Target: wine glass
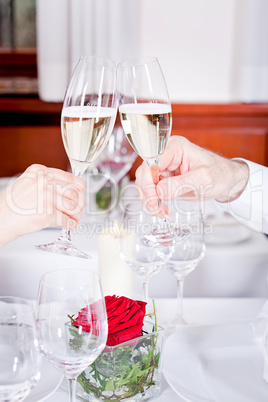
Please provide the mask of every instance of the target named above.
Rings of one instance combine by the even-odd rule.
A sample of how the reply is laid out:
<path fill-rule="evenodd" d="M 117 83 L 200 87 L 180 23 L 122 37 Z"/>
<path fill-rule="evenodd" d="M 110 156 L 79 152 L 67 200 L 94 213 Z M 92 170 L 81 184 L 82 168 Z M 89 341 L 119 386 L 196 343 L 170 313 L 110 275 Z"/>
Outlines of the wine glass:
<path fill-rule="evenodd" d="M 171 248 L 171 256 L 167 263 L 167 268 L 172 275 L 174 275 L 177 281 L 177 310 L 175 320 L 169 327 L 172 329 L 188 325 L 183 315 L 183 300 L 184 280 L 197 266 L 203 258 L 205 254 L 205 245 L 204 236 L 203 219 L 200 205 L 198 202 L 184 201 L 177 199 L 174 200 L 177 218 L 177 219 L 183 230 L 186 229 L 191 234 L 186 239 L 173 245 Z"/>
<path fill-rule="evenodd" d="M 76 378 L 91 364 L 92 364 L 102 351 L 106 343 L 108 330 L 105 302 L 102 293 L 99 277 L 96 273 L 91 272 L 88 270 L 69 269 L 53 271 L 48 273 L 41 278 L 39 287 L 37 303 L 37 327 L 41 353 L 47 358 L 50 363 L 68 379 L 69 387 L 70 402 L 75 402 Z M 87 326 L 88 332 L 84 331 L 82 326 L 76 327 L 71 325 L 73 317 L 76 318 L 81 309 L 90 306 L 83 313 L 83 324 Z"/>
<path fill-rule="evenodd" d="M 110 193 L 112 193 L 115 186 L 117 190 L 117 198 L 114 203 L 111 203 L 111 207 L 109 213 L 110 219 L 117 219 L 120 212 L 118 206 L 120 194 L 120 183 L 129 171 L 131 168 L 137 157 L 137 155 L 129 143 L 125 135 L 121 126 L 114 129 L 104 150 L 101 154 L 97 165 L 100 171 L 110 176 L 112 185 L 112 187 L 110 183 L 100 192 L 108 198 Z"/>
<path fill-rule="evenodd" d="M 31 390 L 37 383 L 40 377 L 40 361 L 41 357 L 38 350 L 36 323 L 32 304 L 28 301 L 24 299 L 15 297 L 0 297 L 0 394 L 0 400 L 8 402 L 22 401 L 28 396 Z"/>
<path fill-rule="evenodd" d="M 73 174 L 80 177 L 98 156 L 104 148 L 108 141 L 114 126 L 117 110 L 116 81 L 116 67 L 115 63 L 108 59 L 94 56 L 81 56 L 72 75 L 65 95 L 61 117 L 61 130 L 64 147 L 70 162 Z M 84 258 L 91 258 L 86 254 L 79 250 L 72 244 L 71 239 L 70 231 L 63 229 L 60 236 L 53 243 L 36 246 L 43 250 Z"/>
<path fill-rule="evenodd" d="M 119 112 L 122 126 L 126 136 L 135 151 L 150 167 L 154 183 L 157 184 L 159 180 L 159 158 L 164 151 L 171 132 L 172 122 L 172 116 L 171 105 L 165 80 L 159 63 L 156 57 L 136 59 L 122 62 L 118 66 Z M 185 237 L 185 233 L 175 233 L 169 222 L 165 209 L 159 199 L 159 215 L 165 215 L 160 220 L 161 225 L 153 229 L 154 241 L 158 243 L 166 242 L 167 238 L 179 241 Z"/>
<path fill-rule="evenodd" d="M 148 292 L 149 282 L 153 275 L 157 274 L 165 265 L 170 256 L 170 250 L 169 246 L 150 247 L 144 240 L 144 236 L 150 232 L 156 218 L 152 216 L 145 210 L 140 202 L 132 202 L 125 207 L 123 222 L 123 225 L 120 232 L 120 255 L 123 260 L 135 273 L 142 281 L 143 285 L 143 297 L 144 301 L 148 302 Z"/>
<path fill-rule="evenodd" d="M 100 159 L 98 166 L 102 172 L 107 173 L 113 177 L 116 183 L 119 183 L 130 170 L 137 157 L 136 153 L 130 145 L 124 134 L 122 127 L 116 127 L 113 131 L 106 146 L 104 150 L 101 154 L 99 159 Z"/>

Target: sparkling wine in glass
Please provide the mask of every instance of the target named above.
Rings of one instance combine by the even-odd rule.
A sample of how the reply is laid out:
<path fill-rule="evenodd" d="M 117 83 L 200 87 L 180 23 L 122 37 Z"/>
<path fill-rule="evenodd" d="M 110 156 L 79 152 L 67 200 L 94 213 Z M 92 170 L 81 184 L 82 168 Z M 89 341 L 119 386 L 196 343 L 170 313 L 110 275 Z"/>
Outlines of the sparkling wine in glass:
<path fill-rule="evenodd" d="M 13 402 L 22 401 L 30 394 L 31 390 L 37 383 L 40 377 L 40 361 L 41 357 L 38 350 L 37 331 L 33 308 L 32 304 L 28 301 L 24 299 L 15 297 L 0 297 L 0 401 Z"/>
<path fill-rule="evenodd" d="M 159 162 L 159 156 L 163 153 L 170 135 L 172 123 L 172 116 L 171 105 L 165 80 L 159 63 L 157 58 L 145 58 L 126 61 L 119 64 L 118 69 L 119 109 L 121 123 L 127 138 L 134 149 L 141 158 L 147 162 L 150 167 L 157 166 Z M 154 175 L 154 179 L 157 179 L 157 175 Z"/>
<path fill-rule="evenodd" d="M 48 273 L 43 276 L 40 281 L 37 303 L 37 321 L 38 335 L 41 353 L 45 356 L 52 365 L 68 379 L 70 402 L 75 402 L 76 379 L 101 353 L 106 343 L 108 331 L 106 309 L 98 274 L 88 270 L 68 269 L 53 271 Z M 73 316 L 75 319 L 83 308 L 83 326 L 73 326 L 72 323 Z M 86 327 L 87 331 L 82 330 Z"/>
<path fill-rule="evenodd" d="M 133 148 L 142 159 L 147 163 L 151 170 L 154 183 L 157 184 L 159 180 L 159 158 L 164 151 L 171 132 L 172 122 L 172 115 L 171 104 L 164 76 L 157 58 L 143 58 L 121 62 L 118 67 L 119 112 L 122 126 L 126 136 Z M 159 220 L 153 231 L 155 242 L 160 243 L 164 242 L 165 244 L 168 239 L 172 242 L 178 241 L 185 237 L 185 233 L 175 233 L 166 215 L 165 217 Z M 159 212 L 163 211 L 163 206 L 159 199 Z"/>
<path fill-rule="evenodd" d="M 114 62 L 105 58 L 93 56 L 82 56 L 79 60 L 72 75 L 65 96 L 61 116 L 61 130 L 64 147 L 69 159 L 73 173 L 80 178 L 90 165 L 99 155 L 105 147 L 113 130 L 117 111 L 116 80 L 116 66 Z M 63 229 L 57 240 L 52 243 L 38 246 L 37 247 L 44 250 L 84 258 L 89 258 L 91 257 L 79 250 L 72 244 L 71 239 L 70 231 Z"/>

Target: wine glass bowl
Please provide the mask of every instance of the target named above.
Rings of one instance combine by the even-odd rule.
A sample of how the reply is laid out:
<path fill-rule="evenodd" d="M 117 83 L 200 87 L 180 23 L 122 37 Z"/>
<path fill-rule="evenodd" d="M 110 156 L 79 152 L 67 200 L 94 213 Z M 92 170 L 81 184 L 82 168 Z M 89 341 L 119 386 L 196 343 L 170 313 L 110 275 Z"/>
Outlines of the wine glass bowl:
<path fill-rule="evenodd" d="M 145 301 L 148 301 L 148 290 L 149 282 L 153 275 L 156 275 L 165 265 L 170 255 L 170 251 L 169 247 L 150 247 L 143 242 L 145 232 L 152 230 L 153 221 L 154 219 L 142 206 L 140 202 L 134 202 L 129 204 L 125 208 L 123 223 L 123 227 L 120 233 L 120 255 L 123 260 L 134 272 L 142 281 L 143 285 L 143 297 Z"/>
<path fill-rule="evenodd" d="M 156 57 L 131 60 L 120 63 L 118 67 L 119 73 L 118 83 L 119 91 L 119 112 L 122 126 L 126 136 L 133 148 L 149 166 L 158 165 L 159 161 L 159 156 L 163 153 L 170 135 L 172 123 L 171 105 L 163 73 Z"/>
<path fill-rule="evenodd" d="M 88 270 L 78 270 L 68 269 L 49 272 L 42 277 L 40 281 L 37 303 L 37 318 L 38 334 L 41 352 L 55 368 L 63 374 L 69 380 L 70 388 L 70 401 L 75 401 L 75 385 L 76 379 L 80 373 L 97 358 L 105 346 L 108 332 L 107 320 L 105 302 L 102 293 L 99 277 L 96 273 L 91 272 Z M 89 331 L 84 331 L 84 327 L 80 325 L 76 327 L 72 325 L 72 321 L 83 308 L 83 322 L 87 327 Z"/>
<path fill-rule="evenodd" d="M 36 324 L 32 303 L 24 299 L 13 297 L 0 297 L 0 353 L 1 357 L 0 362 L 0 400 L 8 402 L 22 401 L 29 395 L 31 390 L 37 383 L 40 377 L 40 357 L 38 347 Z"/>
<path fill-rule="evenodd" d="M 177 280 L 177 312 L 174 322 L 169 326 L 172 328 L 176 328 L 187 325 L 187 323 L 183 315 L 183 300 L 184 280 L 198 265 L 200 261 L 204 258 L 205 252 L 204 230 L 203 223 L 203 218 L 200 203 L 188 201 L 183 201 L 179 199 L 175 201 L 175 206 L 177 219 L 182 229 L 189 232 L 189 236 L 180 242 L 174 244 L 171 248 L 171 253 L 169 261 L 167 263 L 167 269 Z"/>
<path fill-rule="evenodd" d="M 123 131 L 122 127 L 116 127 L 113 131 L 106 146 L 104 150 L 99 157 L 99 161 L 98 166 L 101 172 L 106 173 L 112 176 L 116 183 L 120 182 L 130 170 L 137 157 L 136 153 L 130 145 Z"/>

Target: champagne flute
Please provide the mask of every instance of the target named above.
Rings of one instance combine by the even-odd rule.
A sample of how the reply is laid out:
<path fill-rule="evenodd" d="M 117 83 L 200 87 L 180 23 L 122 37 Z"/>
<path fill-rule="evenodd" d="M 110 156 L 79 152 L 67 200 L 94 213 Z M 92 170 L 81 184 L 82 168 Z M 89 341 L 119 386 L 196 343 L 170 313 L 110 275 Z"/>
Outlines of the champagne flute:
<path fill-rule="evenodd" d="M 170 330 L 185 326 L 187 325 L 187 321 L 184 319 L 183 310 L 183 300 L 184 280 L 198 265 L 205 255 L 205 247 L 203 221 L 200 205 L 198 202 L 184 201 L 178 199 L 174 201 L 176 204 L 176 208 L 177 219 L 183 230 L 186 230 L 190 232 L 190 236 L 178 243 L 173 245 L 171 248 L 171 255 L 169 260 L 167 263 L 167 268 L 170 273 L 175 276 L 177 283 L 177 310 L 175 319 L 169 326 Z"/>
<path fill-rule="evenodd" d="M 40 281 L 37 303 L 37 327 L 41 353 L 45 356 L 52 365 L 68 379 L 70 402 L 75 402 L 76 379 L 101 353 L 106 343 L 108 331 L 107 317 L 105 304 L 98 275 L 88 270 L 67 269 L 54 271 L 48 273 L 43 276 Z M 81 309 L 88 306 L 83 313 L 83 324 L 87 326 L 88 332 L 83 331 L 82 326 L 76 327 L 71 324 L 72 315 L 76 318 Z"/>
<path fill-rule="evenodd" d="M 0 394 L 0 401 L 11 402 L 22 401 L 28 396 L 31 390 L 37 383 L 40 377 L 40 361 L 41 357 L 37 348 L 38 346 L 36 324 L 32 303 L 24 299 L 15 297 L 0 297 Z"/>
<path fill-rule="evenodd" d="M 119 63 L 118 71 L 119 112 L 122 126 L 126 136 L 133 148 L 142 159 L 147 163 L 151 170 L 154 183 L 157 184 L 159 180 L 159 158 L 164 151 L 171 132 L 172 122 L 172 114 L 171 105 L 165 80 L 159 63 L 156 57 L 136 59 Z M 174 242 L 185 238 L 186 234 L 184 233 L 175 232 L 169 222 L 167 213 L 153 229 L 154 241 L 161 244 L 169 239 Z M 159 214 L 165 213 L 165 209 L 159 199 Z"/>
<path fill-rule="evenodd" d="M 117 111 L 116 80 L 116 67 L 115 63 L 108 59 L 94 56 L 81 56 L 72 75 L 65 95 L 61 117 L 61 130 L 64 147 L 69 159 L 73 173 L 77 176 L 81 177 L 91 163 L 95 160 L 105 147 L 113 130 Z M 90 256 L 77 249 L 72 243 L 71 238 L 70 231 L 62 229 L 61 235 L 53 243 L 36 246 L 41 249 L 47 251 L 84 258 L 90 258 Z"/>
<path fill-rule="evenodd" d="M 140 202 L 132 202 L 125 207 L 123 222 L 123 227 L 120 232 L 120 255 L 123 260 L 134 272 L 142 281 L 143 285 L 143 298 L 147 303 L 149 298 L 148 291 L 149 283 L 152 276 L 157 274 L 165 265 L 170 256 L 170 248 L 168 247 L 157 246 L 151 247 L 144 241 L 144 237 L 150 232 L 156 218 L 150 215 L 143 207 Z"/>

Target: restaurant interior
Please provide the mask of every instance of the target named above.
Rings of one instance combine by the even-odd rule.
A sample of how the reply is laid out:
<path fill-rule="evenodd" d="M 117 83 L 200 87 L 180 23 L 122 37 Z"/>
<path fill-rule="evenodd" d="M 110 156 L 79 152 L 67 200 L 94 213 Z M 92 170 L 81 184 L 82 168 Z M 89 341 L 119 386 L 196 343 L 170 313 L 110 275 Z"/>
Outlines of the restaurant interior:
<path fill-rule="evenodd" d="M 0 189 L 4 191 L 7 181 L 18 176 L 33 163 L 70 171 L 70 165 L 63 143 L 61 131 L 61 115 L 66 88 L 79 57 L 84 54 L 106 57 L 117 62 L 150 56 L 158 57 L 168 89 L 172 113 L 171 136 L 183 136 L 193 143 L 227 158 L 243 158 L 268 168 L 268 2 L 263 0 L 57 0 L 0 0 Z M 183 293 L 185 324 L 182 329 L 170 330 L 163 359 L 163 376 L 160 390 L 150 396 L 157 402 L 189 401 L 204 402 L 261 402 L 268 399 L 268 386 L 265 380 L 265 366 L 268 362 L 268 347 L 251 325 L 258 316 L 264 329 L 268 315 L 268 308 L 264 308 L 268 293 L 268 234 L 255 231 L 243 225 L 209 201 L 204 218 L 213 223 L 213 233 L 207 236 L 204 254 L 197 267 L 187 276 Z M 55 228 L 48 228 L 5 245 L 0 252 L 0 294 L 35 299 L 40 277 L 53 268 L 87 268 L 100 269 L 100 264 L 120 265 L 119 253 L 113 258 L 114 243 L 99 245 L 96 234 L 92 237 L 82 229 L 72 236 L 74 243 L 91 255 L 91 260 L 49 254 L 33 248 L 36 244 L 53 241 L 57 234 Z M 174 318 L 177 309 L 178 283 L 170 272 L 164 268 L 150 278 L 149 297 L 158 301 L 160 326 Z M 42 390 L 38 385 L 25 400 L 29 402 L 41 401 L 56 402 L 67 401 L 66 384 L 52 372 L 47 378 L 50 388 L 41 381 Z M 121 196 L 125 185 L 135 195 L 135 172 L 142 162 L 141 157 L 128 150 L 130 164 L 119 181 Z M 141 297 L 143 290 L 141 278 L 134 274 L 135 298 Z M 82 217 L 84 228 L 92 228 L 96 222 L 86 211 Z M 87 202 L 95 194 L 90 181 L 86 181 Z M 120 118 L 117 112 L 113 134 L 122 132 Z M 88 172 L 100 172 L 101 168 L 96 164 L 88 168 Z M 113 279 L 110 268 L 107 286 L 111 285 Z M 86 399 L 81 400 L 98 401 L 102 399 Z M 96 216 L 106 217 L 105 213 Z"/>

